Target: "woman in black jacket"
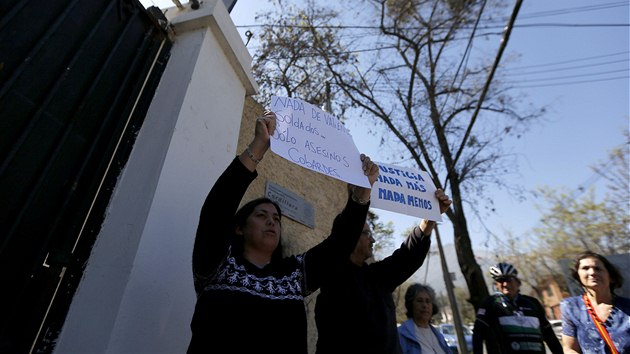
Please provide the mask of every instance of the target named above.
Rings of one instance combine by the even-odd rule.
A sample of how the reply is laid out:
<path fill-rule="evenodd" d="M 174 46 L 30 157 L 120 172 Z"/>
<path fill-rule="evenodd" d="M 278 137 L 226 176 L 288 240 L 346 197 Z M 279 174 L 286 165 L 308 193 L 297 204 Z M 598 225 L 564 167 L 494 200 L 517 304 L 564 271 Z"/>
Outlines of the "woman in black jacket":
<path fill-rule="evenodd" d="M 266 198 L 254 199 L 236 211 L 249 184 L 257 177 L 256 167 L 268 149 L 276 124 L 275 114 L 267 111 L 264 116 L 257 119 L 254 138 L 245 151 L 233 160 L 213 186 L 202 208 L 193 251 L 193 271 L 197 302 L 191 325 L 193 335 L 187 353 L 208 353 L 218 351 L 237 353 L 307 353 L 307 333 L 304 297 L 318 289 L 323 273 L 317 265 L 338 254 L 349 255 L 353 250 L 366 218 L 368 206 L 356 201 L 370 198 L 370 188 L 356 187 L 340 216 L 334 222 L 330 236 L 321 243 L 302 254 L 286 257 L 282 257 L 281 236 L 281 210 L 277 204 Z M 367 156 L 361 155 L 364 173 L 372 186 L 378 175 L 378 168 Z"/>

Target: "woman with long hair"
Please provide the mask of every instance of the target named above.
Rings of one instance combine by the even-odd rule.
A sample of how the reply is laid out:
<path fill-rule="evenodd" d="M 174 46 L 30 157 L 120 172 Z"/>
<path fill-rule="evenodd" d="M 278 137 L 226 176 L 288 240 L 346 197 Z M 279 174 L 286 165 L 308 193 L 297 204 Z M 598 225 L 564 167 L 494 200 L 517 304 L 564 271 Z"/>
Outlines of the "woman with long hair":
<path fill-rule="evenodd" d="M 580 283 L 584 291 L 582 295 L 568 298 L 562 301 L 561 307 L 563 326 L 562 342 L 565 353 L 630 353 L 630 298 L 615 295 L 615 289 L 623 287 L 623 277 L 616 267 L 603 256 L 587 250 L 576 257 L 571 272 L 572 277 Z"/>

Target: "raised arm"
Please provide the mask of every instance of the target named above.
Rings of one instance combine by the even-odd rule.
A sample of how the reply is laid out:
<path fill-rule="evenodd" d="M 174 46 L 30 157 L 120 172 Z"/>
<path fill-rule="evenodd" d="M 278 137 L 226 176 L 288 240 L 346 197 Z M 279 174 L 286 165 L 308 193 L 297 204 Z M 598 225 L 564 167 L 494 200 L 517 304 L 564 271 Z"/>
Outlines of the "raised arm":
<path fill-rule="evenodd" d="M 214 269 L 225 256 L 228 250 L 230 239 L 233 234 L 233 217 L 249 185 L 257 176 L 256 167 L 261 160 L 269 147 L 270 137 L 275 129 L 275 114 L 271 112 L 265 112 L 264 116 L 257 118 L 255 124 L 255 134 L 253 140 L 241 154 L 235 158 L 213 185 L 202 207 L 193 250 L 193 272 L 197 280 L 201 280 L 210 275 Z"/>
<path fill-rule="evenodd" d="M 276 127 L 276 114 L 270 111 L 265 111 L 264 116 L 256 118 L 255 135 L 252 141 L 239 156 L 239 159 L 247 169 L 253 172 L 262 160 L 270 145 L 270 139 L 274 132 Z"/>
<path fill-rule="evenodd" d="M 410 233 L 400 247 L 389 256 L 380 261 L 373 264 L 372 267 L 373 274 L 379 279 L 383 287 L 393 290 L 411 276 L 423 263 L 430 248 L 430 236 L 436 224 L 436 221 L 427 220 L 423 219 Z M 435 195 L 438 200 L 441 214 L 449 208 L 452 203 L 449 197 L 440 189 L 435 191 Z"/>
<path fill-rule="evenodd" d="M 348 184 L 349 195 L 346 204 L 342 212 L 335 217 L 330 234 L 324 241 L 307 251 L 305 258 L 306 286 L 309 291 L 315 291 L 320 287 L 322 281 L 326 275 L 335 270 L 335 266 L 341 261 L 347 261 L 357 243 L 366 220 L 369 207 L 371 188 L 360 187 Z M 378 166 L 367 156 L 361 153 L 362 169 L 372 187 L 379 174 Z"/>
<path fill-rule="evenodd" d="M 360 204 L 366 204 L 369 202 L 371 193 L 371 188 L 377 179 L 379 174 L 378 165 L 372 162 L 370 158 L 366 154 L 361 154 L 360 157 L 362 164 L 363 173 L 368 177 L 370 188 L 367 188 L 358 186 L 350 185 L 352 199 Z"/>
<path fill-rule="evenodd" d="M 436 189 L 435 195 L 438 200 L 440 209 L 440 213 L 443 214 L 451 206 L 452 202 L 447 194 L 446 195 L 442 189 Z M 422 219 L 418 226 L 417 226 L 424 235 L 431 235 L 432 231 L 436 224 L 436 221 Z"/>

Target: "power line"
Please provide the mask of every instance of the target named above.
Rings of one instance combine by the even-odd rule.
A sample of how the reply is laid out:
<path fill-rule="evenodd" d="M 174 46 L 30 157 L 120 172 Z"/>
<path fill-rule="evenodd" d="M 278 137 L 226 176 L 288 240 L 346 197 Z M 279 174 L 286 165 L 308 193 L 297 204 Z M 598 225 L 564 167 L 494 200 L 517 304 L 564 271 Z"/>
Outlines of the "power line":
<path fill-rule="evenodd" d="M 454 86 L 461 69 L 463 66 L 465 68 L 469 60 L 473 42 L 476 33 L 477 27 L 481 19 L 486 3 L 486 1 L 484 0 L 481 5 L 475 24 L 473 31 L 472 31 L 469 39 L 464 53 L 458 67 L 452 80 L 451 86 Z M 440 109 L 440 114 L 441 116 L 444 109 L 450 96 L 448 93 Z M 455 104 L 458 102 L 461 95 L 458 94 L 456 97 Z M 460 85 L 465 80 L 465 76 L 461 77 Z"/>
<path fill-rule="evenodd" d="M 628 72 L 628 69 L 621 69 L 617 70 L 614 70 L 599 72 L 583 74 L 578 74 L 567 76 L 548 77 L 535 79 L 520 79 L 517 81 L 522 82 L 533 82 L 546 81 L 555 80 L 568 79 L 580 77 L 585 77 L 590 76 L 607 74 L 621 72 Z"/>
<path fill-rule="evenodd" d="M 619 7 L 628 7 L 628 1 L 619 1 L 619 2 L 603 4 L 584 6 L 579 7 L 562 9 L 546 11 L 536 12 L 527 14 L 523 14 L 520 18 L 531 18 L 552 16 L 563 15 L 571 13 L 585 12 L 587 11 L 591 12 L 592 11 L 607 9 Z"/>
<path fill-rule="evenodd" d="M 581 74 L 577 74 L 566 76 L 549 77 L 534 79 L 514 79 L 520 82 L 530 82 L 532 83 L 544 81 L 559 80 L 609 74 L 619 72 L 627 72 L 627 69 L 620 69 L 618 70 L 612 70 Z M 607 81 L 628 78 L 628 76 L 623 76 L 619 77 L 611 77 L 599 79 L 595 79 L 584 81 L 568 81 L 555 83 L 536 85 L 523 85 L 513 86 L 513 88 L 528 88 L 541 87 L 558 86 L 605 81 Z M 530 75 L 548 72 L 569 70 L 582 67 L 590 67 L 602 65 L 610 63 L 621 62 L 627 62 L 628 60 L 609 62 L 584 66 L 578 66 L 537 71 L 516 73 L 505 76 L 509 78 L 513 76 L 526 75 Z M 363 51 L 370 51 L 384 49 L 388 49 L 391 47 L 383 47 L 385 48 L 366 49 Z M 385 91 L 377 88 L 373 91 L 384 93 L 389 93 L 389 90 Z M 314 57 L 318 56 L 316 53 L 312 55 L 301 55 L 301 57 Z M 389 85 L 384 85 L 386 86 L 378 85 L 382 87 L 389 87 Z M 269 59 L 281 59 L 279 57 Z M 352 52 L 359 52 L 357 51 L 349 51 Z"/>
<path fill-rule="evenodd" d="M 280 24 L 255 24 L 253 25 L 239 25 L 235 27 L 240 28 L 265 27 L 274 28 L 278 28 L 325 29 L 343 30 L 344 29 L 380 29 L 380 26 L 354 25 L 324 25 L 312 26 L 302 25 Z M 551 27 L 630 27 L 630 23 L 619 23 L 615 24 L 603 23 L 593 23 L 589 24 L 579 23 L 535 23 L 531 24 L 515 24 L 515 28 Z M 409 26 L 411 27 L 384 27 L 390 31 L 395 29 L 412 31 L 423 30 L 424 27 Z M 502 29 L 503 27 L 499 25 L 487 25 L 489 26 L 478 27 L 483 30 L 494 29 Z M 473 27 L 465 26 L 461 26 L 460 29 L 473 29 Z"/>
<path fill-rule="evenodd" d="M 574 66 L 559 68 L 543 70 L 531 71 L 527 71 L 516 73 L 512 72 L 512 70 L 517 70 L 519 69 L 510 69 L 510 76 L 528 75 L 544 73 L 570 70 L 586 68 L 590 68 L 598 66 L 623 62 L 629 62 L 630 59 L 625 59 L 623 60 L 610 61 L 606 62 L 593 64 Z M 626 70 L 628 69 L 623 69 Z"/>
<path fill-rule="evenodd" d="M 606 58 L 630 53 L 630 51 L 625 51 L 623 52 L 618 52 L 574 59 L 555 62 L 528 65 L 510 68 L 511 71 L 526 69 L 530 68 L 547 67 L 565 64 L 602 58 Z M 572 69 L 587 67 L 599 66 L 603 65 L 630 61 L 630 57 L 625 59 L 589 64 L 581 66 L 576 66 L 560 68 L 550 69 L 550 71 L 562 71 Z M 348 54 L 377 51 L 389 49 L 395 49 L 398 47 L 394 45 L 389 45 L 385 46 L 357 49 L 340 52 L 340 54 Z M 305 53 L 300 57 L 315 57 L 321 55 L 316 52 Z M 530 72 L 513 74 L 516 75 L 547 72 L 545 71 L 532 71 Z M 271 57 L 271 59 L 281 59 L 281 57 Z"/>
<path fill-rule="evenodd" d="M 595 59 L 614 56 L 622 54 L 626 54 L 630 53 L 629 51 L 625 51 L 623 52 L 619 52 L 594 56 L 587 57 L 574 59 L 563 61 L 555 62 L 540 64 L 521 66 L 514 69 L 520 69 L 527 68 L 540 67 L 558 65 L 570 63 L 575 62 Z"/>
<path fill-rule="evenodd" d="M 555 71 L 565 71 L 589 68 L 624 62 L 628 62 L 628 59 L 614 60 L 581 65 L 563 66 L 565 64 L 591 60 L 630 53 L 625 51 L 556 62 L 524 66 L 516 68 L 511 68 L 506 77 L 539 74 Z M 560 15 L 579 12 L 590 12 L 621 7 L 627 7 L 628 3 L 624 1 L 618 1 L 609 3 L 532 13 L 521 16 L 521 18 L 531 18 Z M 524 88 L 571 85 L 624 79 L 628 76 L 610 77 L 588 80 L 575 80 L 533 85 L 524 85 L 514 86 L 514 88 Z M 554 81 L 615 73 L 626 70 L 611 70 L 605 71 L 586 73 L 565 76 L 549 77 L 538 79 L 518 80 L 519 83 L 529 82 L 534 83 L 539 83 L 543 81 Z M 514 27 L 525 27 L 529 28 L 546 26 L 579 27 L 588 27 L 601 26 L 605 27 L 618 26 L 629 27 L 630 24 L 582 24 L 560 23 L 540 23 L 538 24 L 514 24 Z M 357 29 L 363 30 L 370 29 L 380 32 L 380 26 L 364 25 L 321 25 L 314 28 L 346 30 Z M 384 41 L 382 45 L 377 47 L 361 48 L 345 51 L 339 54 L 355 54 L 376 52 L 393 49 L 397 49 L 395 45 L 386 45 Z M 339 38 L 350 38 L 352 43 L 362 43 L 361 39 L 371 40 L 368 38 L 378 33 L 362 33 L 355 31 L 347 34 L 339 33 Z M 272 27 L 312 28 L 309 26 L 287 25 L 268 25 Z M 304 58 L 315 57 L 320 54 L 303 52 L 299 55 Z M 529 68 L 546 68 L 550 69 L 531 71 L 522 70 Z M 472 38 L 468 37 L 468 47 L 471 43 Z M 417 29 L 420 27 L 408 27 L 405 29 Z M 260 27 L 268 26 L 263 24 L 253 26 Z M 271 59 L 284 59 L 280 56 Z M 466 55 L 461 59 L 465 60 Z M 475 35 L 473 30 L 472 35 Z"/>
<path fill-rule="evenodd" d="M 557 83 L 537 85 L 521 85 L 511 87 L 513 88 L 535 88 L 544 87 L 561 86 L 578 84 L 599 82 L 617 80 L 626 79 L 630 78 L 630 76 L 621 76 L 623 77 L 618 77 L 599 79 L 579 81 L 573 81 Z"/>
<path fill-rule="evenodd" d="M 590 24 L 574 23 L 536 23 L 534 24 L 523 24 L 515 25 L 516 28 L 522 28 L 545 27 L 576 27 L 574 28 L 581 27 L 630 27 L 629 23 L 608 24 L 594 23 Z M 485 27 L 489 29 L 494 27 Z"/>
<path fill-rule="evenodd" d="M 622 7 L 628 7 L 628 1 L 618 1 L 609 3 L 569 8 L 546 11 L 525 14 L 520 17 L 525 19 L 542 17 L 557 16 L 573 13 L 597 11 Z M 267 24 L 250 24 L 246 25 L 236 25 L 237 28 L 267 27 L 304 28 L 327 29 L 343 30 L 346 29 L 367 29 L 380 30 L 380 26 L 358 25 L 327 25 L 311 26 L 289 25 Z M 522 24 L 514 24 L 515 28 L 557 27 L 630 27 L 629 23 L 614 24 L 600 23 L 593 23 L 589 24 L 579 23 L 544 23 Z M 499 19 L 486 21 L 487 24 L 497 23 L 497 26 L 490 26 L 480 27 L 477 29 L 502 29 L 507 17 Z M 422 29 L 422 27 L 406 27 L 402 30 L 417 30 Z M 478 24 L 473 27 L 460 27 L 463 29 L 470 29 L 477 28 Z"/>

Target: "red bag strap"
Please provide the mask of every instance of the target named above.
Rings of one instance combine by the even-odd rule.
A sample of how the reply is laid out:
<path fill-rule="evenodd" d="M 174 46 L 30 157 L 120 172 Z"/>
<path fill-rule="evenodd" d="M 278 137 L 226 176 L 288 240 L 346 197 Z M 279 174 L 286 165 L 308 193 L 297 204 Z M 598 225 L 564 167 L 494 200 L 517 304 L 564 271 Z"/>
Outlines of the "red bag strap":
<path fill-rule="evenodd" d="M 602 325 L 603 321 L 599 318 L 590 301 L 590 300 L 586 294 L 583 294 L 582 298 L 590 316 L 594 323 L 601 337 L 602 337 L 609 348 L 612 354 L 618 354 L 618 351 L 615 346 L 611 339 L 609 334 L 605 327 Z"/>

